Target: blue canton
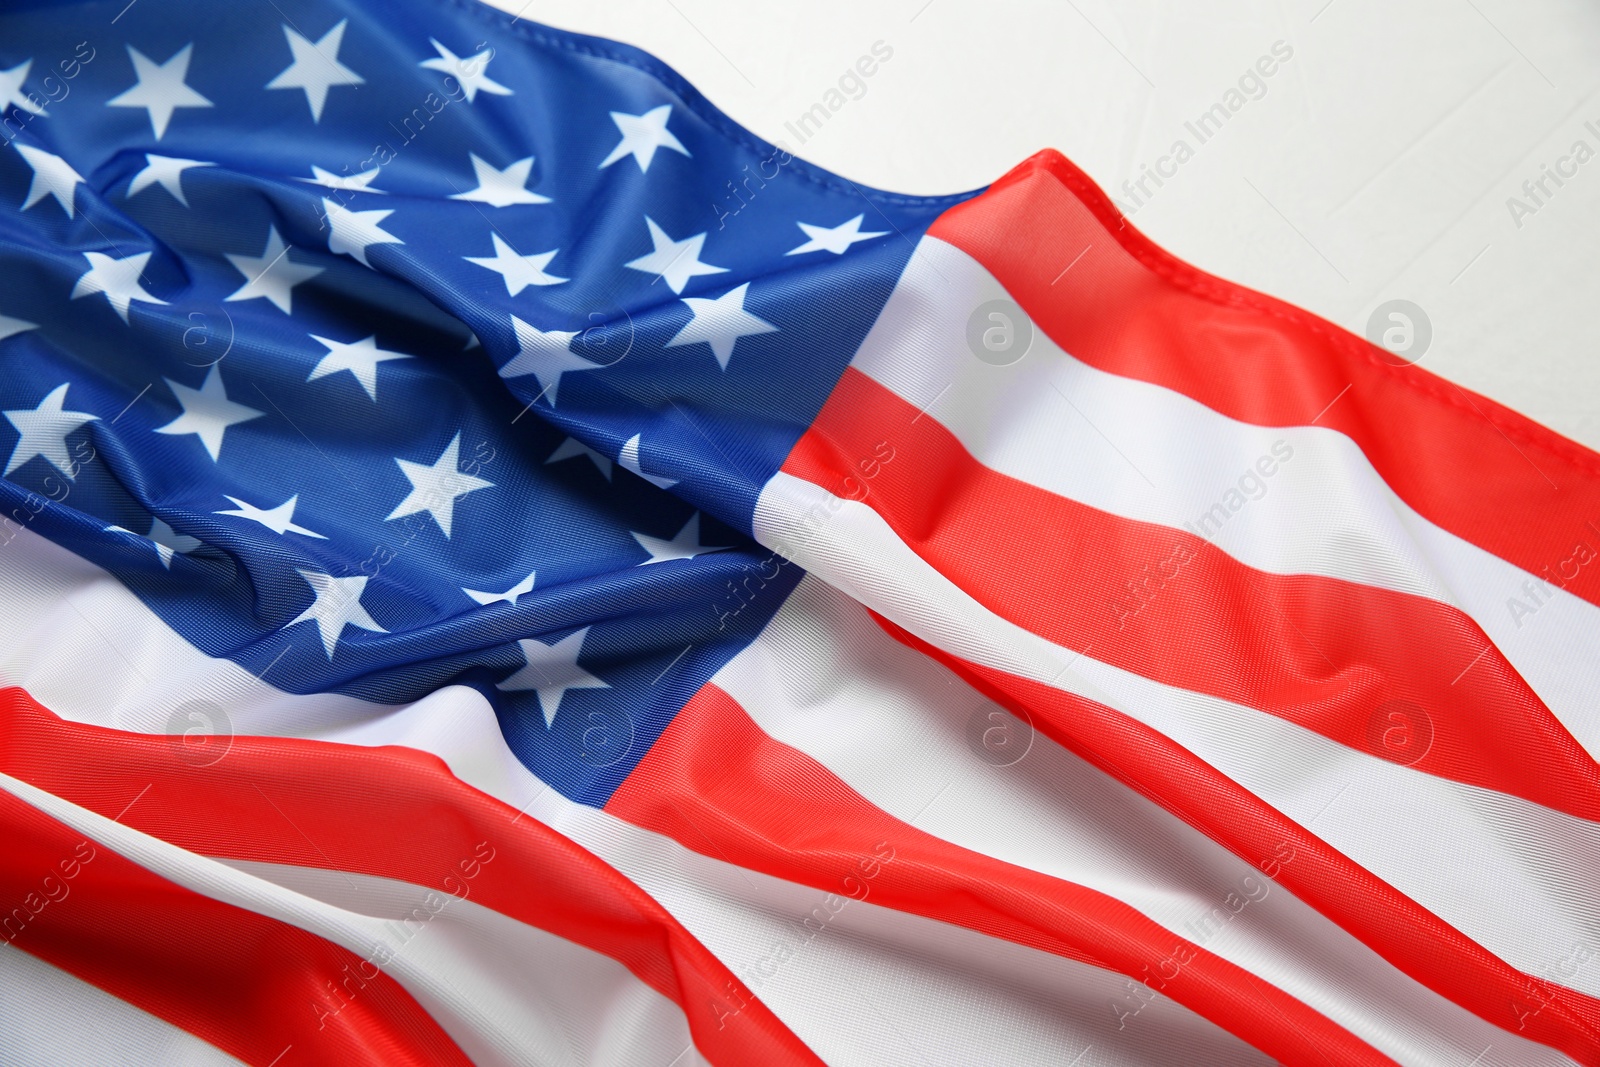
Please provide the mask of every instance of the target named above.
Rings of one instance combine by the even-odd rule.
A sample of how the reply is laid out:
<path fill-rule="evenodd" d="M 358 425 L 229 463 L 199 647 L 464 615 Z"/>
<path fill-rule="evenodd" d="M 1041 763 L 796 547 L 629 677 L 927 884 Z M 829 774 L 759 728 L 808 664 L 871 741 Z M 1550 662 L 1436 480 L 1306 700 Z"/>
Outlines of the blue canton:
<path fill-rule="evenodd" d="M 800 576 L 750 539 L 755 498 L 816 414 L 879 312 L 922 231 L 957 198 L 898 199 L 818 170 L 743 131 L 653 58 L 624 46 L 547 29 L 472 3 L 359 0 L 190 5 L 167 0 L 12 5 L 0 19 L 0 338 L 0 542 L 29 528 L 107 569 L 191 643 L 291 692 L 338 691 L 381 703 L 415 700 L 446 684 L 472 685 L 494 704 L 509 745 L 535 773 L 574 800 L 602 805 L 684 703 L 766 623 Z"/>

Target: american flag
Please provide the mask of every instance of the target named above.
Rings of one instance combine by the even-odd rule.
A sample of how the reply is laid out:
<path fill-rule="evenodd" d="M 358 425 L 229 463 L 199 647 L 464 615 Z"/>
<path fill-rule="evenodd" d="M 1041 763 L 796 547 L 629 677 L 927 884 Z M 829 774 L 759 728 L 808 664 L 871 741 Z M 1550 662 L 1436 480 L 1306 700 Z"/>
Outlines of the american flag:
<path fill-rule="evenodd" d="M 1152 245 L 1074 165 L 1047 151 L 974 194 L 913 198 L 862 187 L 752 136 L 650 55 L 459 0 L 273 0 L 265 5 L 39 1 L 0 13 L 0 1062 L 22 1064 L 1295 1064 L 1600 1064 L 1600 566 L 1600 456 L 1300 310 L 1205 274 Z"/>

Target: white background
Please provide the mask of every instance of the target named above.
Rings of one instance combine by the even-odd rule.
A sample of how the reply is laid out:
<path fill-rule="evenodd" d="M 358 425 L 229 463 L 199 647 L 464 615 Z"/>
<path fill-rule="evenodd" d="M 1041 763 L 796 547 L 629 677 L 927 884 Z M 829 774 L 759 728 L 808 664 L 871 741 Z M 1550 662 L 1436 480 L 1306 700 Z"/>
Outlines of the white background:
<path fill-rule="evenodd" d="M 922 195 L 983 187 L 1041 147 L 1058 148 L 1091 174 L 1157 242 L 1199 267 L 1296 303 L 1360 333 L 1376 305 L 1397 297 L 1417 302 L 1430 317 L 1435 337 L 1421 365 L 1600 449 L 1600 348 L 1593 341 L 1600 304 L 1600 134 L 1600 92 L 1600 5 L 1593 0 L 904 0 L 870 3 L 853 0 L 493 0 L 525 18 L 639 45 L 675 67 L 738 122 L 820 165 L 876 187 Z M 1204 145 L 1184 129 L 1280 39 L 1294 56 Z M 879 39 L 894 55 L 803 147 L 788 130 Z M 1517 226 L 1506 202 L 1582 138 L 1598 154 Z M 1181 136 L 1196 154 L 1137 208 L 1119 186 L 1166 153 Z"/>

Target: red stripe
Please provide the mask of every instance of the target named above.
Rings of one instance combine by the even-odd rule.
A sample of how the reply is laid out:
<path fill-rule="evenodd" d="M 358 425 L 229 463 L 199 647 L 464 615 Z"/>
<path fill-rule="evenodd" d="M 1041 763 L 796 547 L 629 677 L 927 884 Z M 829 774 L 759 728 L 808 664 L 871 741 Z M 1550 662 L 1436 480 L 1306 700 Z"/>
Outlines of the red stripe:
<path fill-rule="evenodd" d="M 150 788 L 120 821 L 200 855 L 378 875 L 459 895 L 610 957 L 683 1009 L 696 1047 L 711 1061 L 724 1064 L 812 1065 L 821 1063 L 729 970 L 645 892 L 604 861 L 552 829 L 463 783 L 437 757 L 405 747 L 368 748 L 291 738 L 235 737 L 223 759 L 199 768 L 184 759 L 182 739 L 121 732 L 60 720 L 19 689 L 0 691 L 0 770 L 86 808 L 114 817 L 140 789 Z M 128 981 L 138 981 L 145 965 L 130 955 L 116 969 Z M 484 842 L 493 852 L 492 862 L 478 862 Z"/>
<path fill-rule="evenodd" d="M 811 757 L 767 736 L 730 695 L 709 683 L 686 705 L 607 804 L 608 811 L 643 827 L 672 837 L 692 850 L 830 893 L 837 899 L 851 897 L 957 925 L 1130 976 L 1160 991 L 1262 1051 L 1286 1063 L 1388 1064 L 1391 1060 L 1299 1000 L 1162 927 L 1112 896 L 984 856 L 922 832 L 880 810 Z M 1174 978 L 1161 981 L 1176 955 L 1181 962 Z"/>
<path fill-rule="evenodd" d="M 152 872 L 0 789 L 0 901 L 6 906 L 0 939 L 189 1032 L 246 1063 L 267 1065 L 292 1049 L 295 1064 L 470 1064 L 469 1060 L 404 988 L 381 971 L 369 978 L 364 960 L 346 948 L 283 922 L 201 895 Z M 141 786 L 124 784 L 119 808 L 137 796 Z"/>
<path fill-rule="evenodd" d="M 1355 335 L 1300 309 L 1202 272 L 1170 255 L 1134 228 L 1087 176 L 1056 152 L 1044 151 L 1022 164 L 979 196 L 946 211 L 927 232 L 977 258 L 1061 348 L 1098 369 L 1174 389 L 1236 420 L 1266 426 L 1318 424 L 1353 438 L 1392 490 L 1428 520 L 1533 574 L 1554 574 L 1578 542 L 1600 540 L 1600 456 L 1487 398 L 1470 393 L 1417 366 L 1393 366 L 1391 357 Z M 1566 583 L 1568 591 L 1600 605 L 1600 568 L 1586 568 Z M 1064 278 L 1061 268 L 1087 247 L 1088 251 Z"/>
<path fill-rule="evenodd" d="M 1202 692 L 1281 717 L 1350 747 L 1411 762 L 1417 770 L 1518 796 L 1585 819 L 1600 819 L 1600 767 L 1569 734 L 1472 620 L 1458 609 L 1430 599 L 1327 577 L 1273 574 L 1252 569 L 1194 534 L 1108 514 L 984 467 L 942 425 L 853 367 L 846 371 L 818 417 L 784 463 L 784 471 L 843 496 L 861 496 L 914 552 L 995 613 L 1070 649 L 1090 649 L 1095 658 L 1177 688 Z M 1431 720 L 1432 744 L 1419 752 L 1387 753 L 1374 719 L 1390 701 L 1406 701 Z M 875 452 L 887 440 L 897 457 L 864 482 L 852 460 Z M 1154 576 L 1137 595 L 1128 586 Z"/>
<path fill-rule="evenodd" d="M 1019 716 L 1025 714 L 1039 731 L 1166 809 L 1239 856 L 1261 866 L 1289 846 L 1293 861 L 1277 865 L 1276 880 L 1418 982 L 1498 1027 L 1559 1050 L 1582 1064 L 1600 1064 L 1600 1000 L 1537 978 L 1512 967 L 1158 731 L 1093 701 L 950 655 L 875 614 L 880 625 L 897 640 L 942 662 L 975 688 Z"/>

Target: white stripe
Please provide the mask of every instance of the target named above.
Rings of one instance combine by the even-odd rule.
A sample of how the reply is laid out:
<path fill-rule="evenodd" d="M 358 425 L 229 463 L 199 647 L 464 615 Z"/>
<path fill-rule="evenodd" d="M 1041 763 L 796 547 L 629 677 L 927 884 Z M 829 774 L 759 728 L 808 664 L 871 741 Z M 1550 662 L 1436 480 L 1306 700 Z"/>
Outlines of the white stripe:
<path fill-rule="evenodd" d="M 1271 1061 L 1170 999 L 1159 997 L 1120 1031 L 1112 1003 L 1130 998 L 1124 976 L 954 926 L 878 906 L 868 899 L 829 904 L 829 894 L 702 856 L 666 838 L 554 798 L 532 810 L 602 855 L 651 893 L 747 983 L 826 1063 L 867 1067 L 920 1067 L 932 1063 L 1071 1063 L 1076 1055 L 1086 1064 L 1216 1064 L 1225 1067 Z M 803 924 L 809 916 L 822 932 L 809 932 Z"/>
<path fill-rule="evenodd" d="M 1600 758 L 1600 608 L 1553 586 L 1524 591 L 1533 576 L 1422 518 L 1393 493 L 1350 437 L 1319 426 L 1260 427 L 1238 422 L 1164 387 L 1099 371 L 1064 352 L 1034 325 L 1032 347 L 1020 361 L 1004 368 L 979 361 L 965 343 L 968 314 L 986 301 L 1007 298 L 1001 285 L 967 253 L 934 238 L 924 238 L 851 365 L 945 426 L 984 466 L 1117 516 L 1182 529 L 1186 524 L 1242 563 L 1271 573 L 1324 575 L 1427 597 L 1457 606 L 1473 618 L 1589 753 Z M 1248 473 L 1256 480 L 1229 502 L 1243 505 L 1204 526 L 1200 522 Z M 1600 567 L 1600 535 L 1575 525 L 1568 545 L 1588 542 Z M 1530 616 L 1509 608 L 1513 597 L 1536 610 Z M 1271 450 L 1279 441 L 1292 455 L 1280 463 Z M 1273 474 L 1264 478 L 1254 465 L 1265 456 Z M 1546 561 L 1554 574 L 1562 559 Z"/>
<path fill-rule="evenodd" d="M 229 866 L 312 900 L 387 923 L 387 941 L 397 952 L 410 953 L 423 943 L 449 962 L 444 968 L 419 954 L 419 963 L 445 973 L 467 971 L 478 988 L 490 988 L 496 1001 L 483 1005 L 486 1014 L 493 1014 L 522 1060 L 540 1064 L 627 1067 L 643 1063 L 688 1067 L 705 1062 L 691 1041 L 686 1019 L 677 1005 L 640 980 L 616 960 L 466 899 L 440 894 L 408 882 L 358 873 L 250 861 L 224 860 Z"/>
<path fill-rule="evenodd" d="M 779 476 L 763 497 L 758 526 L 768 543 L 788 543 L 792 554 L 885 615 L 958 655 L 1063 686 L 1136 715 L 1177 739 L 1281 809 L 1306 821 L 1316 817 L 1316 832 L 1514 964 L 1548 978 L 1576 945 L 1593 945 L 1594 906 L 1580 896 L 1598 859 L 1594 843 L 1562 816 L 1543 828 L 1527 820 L 1529 806 L 1510 800 L 1512 818 L 1479 824 L 1474 814 L 1499 798 L 1362 756 L 1265 715 L 1158 686 L 1084 659 L 1062 675 L 1074 656 L 991 616 L 921 564 L 872 513 L 846 502 L 822 527 L 829 552 L 800 547 L 806 509 L 833 499 L 805 483 Z M 531 800 L 567 808 L 507 750 L 488 705 L 472 690 L 449 688 L 406 708 L 388 708 L 330 695 L 299 697 L 279 693 L 228 661 L 210 659 L 177 637 L 120 583 L 49 542 L 24 532 L 7 547 L 0 565 L 14 609 L 0 616 L 0 647 L 8 653 L 0 677 L 29 691 L 63 717 L 117 728 L 165 732 L 172 707 L 196 691 L 224 694 L 241 732 L 313 737 L 363 744 L 405 744 L 442 756 L 460 778 L 520 808 Z M 1457 878 L 1438 855 L 1479 858 L 1496 878 Z M 557 827 L 614 863 L 601 840 L 578 825 Z M 1131 697 L 1119 703 L 1087 678 L 1088 672 Z M 793 496 L 784 519 L 774 511 L 777 494 L 786 485 Z M 1596 977 L 1582 972 L 1568 983 L 1592 992 Z M 1535 863 L 1522 858 L 1525 841 L 1542 850 Z M 1363 812 L 1379 798 L 1390 798 L 1389 812 Z M 786 1022 L 794 1014 L 781 999 L 771 1005 Z M 1492 826 L 1527 826 L 1494 837 Z M 808 1043 L 819 1039 L 802 1025 L 796 1030 Z M 108 634 L 116 636 L 118 652 L 107 654 Z M 34 576 L 38 587 L 14 579 L 19 573 Z M 97 662 L 91 680 L 80 664 Z M 1397 819 L 1393 811 L 1426 813 Z M 855 540 L 858 556 L 841 547 Z M 1317 814 L 1338 793 L 1339 803 Z M 582 808 L 577 820 L 598 815 Z"/>
<path fill-rule="evenodd" d="M 373 746 L 402 745 L 433 753 L 462 781 L 544 822 L 606 860 L 663 904 L 695 936 L 749 982 L 778 1017 L 830 1063 L 877 1065 L 947 1062 L 951 1056 L 1006 1062 L 1070 1062 L 1061 1050 L 1093 1045 L 1081 1064 L 1167 1064 L 1179 1057 L 1222 1065 L 1264 1062 L 1258 1053 L 1176 1003 L 1160 997 L 1121 1033 L 1111 1001 L 1127 998 L 1127 979 L 1117 974 L 863 901 L 852 902 L 770 978 L 756 969 L 827 894 L 699 855 L 664 837 L 568 800 L 534 776 L 507 748 L 491 705 L 471 687 L 449 686 L 410 706 L 380 706 L 331 695 L 297 696 L 275 692 L 229 661 L 211 659 L 178 638 L 121 584 L 48 542 L 25 532 L 6 549 L 47 594 L 18 593 L 42 624 L 19 624 L 20 609 L 0 617 L 0 641 L 9 626 L 25 652 L 6 656 L 0 677 L 27 690 L 62 718 L 121 729 L 165 733 L 172 708 L 197 690 L 225 695 L 237 731 Z M 229 864 L 193 855 L 11 780 L 6 787 L 134 860 L 192 889 L 293 923 L 366 955 L 383 921 L 355 914 L 317 897 L 260 877 L 261 865 Z M 437 960 L 406 948 L 390 971 L 478 1062 L 505 1062 L 504 1020 L 484 1018 L 457 990 L 475 988 L 458 959 Z M 99 667 L 92 683 L 82 679 L 81 664 L 92 656 Z M 111 634 L 123 654 L 107 654 Z"/>
<path fill-rule="evenodd" d="M 274 865 L 227 863 L 191 852 L 118 823 L 2 773 L 0 787 L 127 859 L 193 892 L 290 924 L 348 949 L 401 984 L 477 1065 L 576 1065 L 592 1062 L 592 1052 L 610 1042 L 618 1063 L 636 1063 L 635 1053 L 666 1063 L 690 1046 L 685 1018 L 672 1005 L 674 1019 L 648 1000 L 662 998 L 614 961 L 469 901 L 406 883 L 333 872 L 331 878 L 348 882 L 345 893 L 329 890 L 323 877 Z M 643 1030 L 598 1033 L 581 1018 L 609 1004 L 608 1022 L 649 1023 Z M 432 918 L 414 919 L 415 931 L 394 924 L 415 906 Z M 324 1022 L 334 1026 L 340 1004 L 334 1001 Z M 549 999 L 550 989 L 567 986 L 565 995 Z"/>
<path fill-rule="evenodd" d="M 152 733 L 181 733 L 195 725 L 183 709 L 194 701 L 211 701 L 225 709 L 234 734 L 295 734 L 300 730 L 361 721 L 382 713 L 383 707 L 332 693 L 311 703 L 273 688 L 230 660 L 208 658 L 155 615 L 113 575 L 30 530 L 22 530 L 0 550 L 0 686 L 20 686 L 58 714 L 109 728 Z"/>
<path fill-rule="evenodd" d="M 1127 981 L 1119 975 L 858 900 L 839 908 L 820 937 L 806 938 L 801 924 L 812 909 L 825 905 L 828 894 L 700 855 L 663 836 L 628 824 L 598 809 L 573 803 L 539 780 L 506 749 L 492 709 L 476 690 L 453 686 L 422 702 L 356 728 L 325 734 L 324 740 L 375 746 L 397 744 L 433 752 L 459 777 L 557 830 L 596 854 L 644 889 L 740 977 L 795 1034 L 829 1063 L 880 1065 L 940 1063 L 941 1050 L 996 1051 L 994 1062 L 1060 1062 L 1061 1049 L 1094 1046 L 1099 1052 L 1084 1063 L 1167 1065 L 1180 1053 L 1198 1063 L 1245 1064 L 1259 1061 L 1256 1053 L 1164 996 L 1138 1014 L 1139 1026 L 1120 1033 L 1112 1002 L 1128 1000 Z"/>
<path fill-rule="evenodd" d="M 174 1067 L 239 1067 L 241 1062 L 205 1041 L 22 950 L 0 947 L 0 1064 L 72 1067 L 89 1064 L 159 1064 Z"/>
<path fill-rule="evenodd" d="M 1269 716 L 1158 686 L 1085 660 L 1056 683 L 1141 716 L 1286 812 L 1315 821 L 1317 833 L 1515 965 L 1550 979 L 1575 946 L 1594 944 L 1595 909 L 1586 875 L 1600 860 L 1590 827 L 1538 809 L 1530 820 L 1529 805 L 1435 779 L 1336 746 Z M 280 693 L 229 661 L 210 659 L 179 638 L 116 580 L 48 541 L 23 532 L 0 553 L 0 594 L 9 608 L 0 618 L 0 681 L 21 685 L 65 718 L 123 729 L 168 732 L 172 709 L 200 691 L 227 705 L 237 732 L 315 737 L 369 744 L 403 743 L 444 756 L 458 776 L 518 806 L 544 789 L 505 747 L 488 706 L 471 690 L 445 690 L 402 710 L 331 695 L 303 698 Z M 841 525 L 838 515 L 827 523 L 846 543 L 859 536 L 857 556 L 834 544 L 832 565 L 812 547 L 791 553 L 887 616 L 959 655 L 1044 681 L 1055 678 L 1073 656 L 996 619 L 970 602 L 953 610 L 945 598 L 967 599 L 921 565 L 870 512 Z M 765 495 L 758 518 L 767 543 L 798 542 L 806 509 L 831 498 L 781 475 Z M 1455 877 L 1456 866 L 1433 859 L 1439 855 L 1479 859 L 1495 878 Z M 774 490 L 791 482 L 798 495 L 775 527 Z M 1600 984 L 1595 975 L 1583 971 L 1567 983 L 1592 993 Z M 592 834 L 568 833 L 605 856 Z M 460 713 L 465 704 L 483 719 L 470 726 Z M 1089 676 L 1128 697 L 1113 701 Z M 1479 822 L 1477 812 L 1505 808 L 1493 821 Z M 793 1014 L 781 1000 L 771 1006 L 786 1020 Z M 1386 796 L 1389 811 L 1363 811 Z M 1336 793 L 1339 803 L 1317 815 Z M 802 1040 L 819 1039 L 800 1026 Z"/>
<path fill-rule="evenodd" d="M 1575 946 L 1594 946 L 1600 926 L 1600 905 L 1592 872 L 1600 867 L 1600 826 L 1512 797 L 1429 775 L 1343 746 L 1270 714 L 1159 683 L 1062 648 L 988 611 L 905 546 L 875 511 L 780 472 L 769 482 L 758 501 L 754 525 L 759 540 L 925 640 L 960 657 L 1082 695 L 1153 726 L 1303 825 L 1314 820 L 1316 834 L 1514 966 L 1544 978 L 1571 956 Z M 1600 966 L 1590 966 L 1565 983 L 1592 995 L 1600 994 Z"/>
<path fill-rule="evenodd" d="M 737 655 L 713 680 L 740 703 L 764 732 L 816 759 L 882 810 L 964 848 L 1095 889 L 1121 900 L 1164 927 L 1282 988 L 1401 1062 L 1458 1067 L 1492 1043 L 1503 1063 L 1567 1063 L 1556 1051 L 1508 1035 L 1415 982 L 1250 864 L 1040 734 L 1017 763 L 998 767 L 977 757 L 969 733 L 971 719 L 999 709 L 936 662 L 890 638 L 855 602 L 809 574 L 753 644 Z M 1016 722 L 1016 738 L 1029 730 Z"/>

